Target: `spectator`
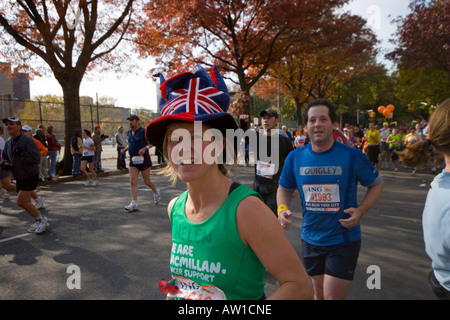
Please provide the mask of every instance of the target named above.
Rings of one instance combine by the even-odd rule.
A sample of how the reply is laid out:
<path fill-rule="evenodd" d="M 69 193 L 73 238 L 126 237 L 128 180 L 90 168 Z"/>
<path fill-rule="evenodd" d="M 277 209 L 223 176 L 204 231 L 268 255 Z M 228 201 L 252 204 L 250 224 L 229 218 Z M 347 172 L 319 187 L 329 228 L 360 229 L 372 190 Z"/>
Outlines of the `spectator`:
<path fill-rule="evenodd" d="M 48 172 L 48 154 L 47 141 L 45 137 L 45 132 L 41 129 L 36 129 L 35 133 L 36 134 L 32 137 L 37 140 L 47 149 L 47 153 L 44 155 L 41 154 L 39 169 L 40 171 L 39 177 L 41 181 L 45 179 L 50 180 Z"/>
<path fill-rule="evenodd" d="M 71 152 L 73 160 L 72 169 L 72 174 L 74 177 L 80 175 L 81 173 L 81 159 L 83 151 L 82 148 L 83 143 L 81 130 L 77 129 L 75 129 L 73 134 L 71 138 Z"/>
<path fill-rule="evenodd" d="M 92 136 L 92 140 L 94 141 L 95 147 L 95 153 L 94 157 L 95 157 L 94 167 L 94 171 L 98 173 L 101 172 L 105 172 L 102 168 L 101 159 L 101 154 L 103 150 L 102 147 L 102 141 L 109 137 L 101 133 L 101 127 L 97 124 L 94 128 L 94 132 Z"/>
<path fill-rule="evenodd" d="M 56 173 L 57 156 L 61 149 L 62 145 L 58 143 L 56 138 L 53 132 L 54 132 L 54 127 L 51 125 L 47 127 L 47 133 L 46 137 L 48 145 L 48 152 L 50 159 L 50 165 L 48 173 L 49 177 L 50 180 L 59 178 L 59 177 Z"/>
<path fill-rule="evenodd" d="M 123 133 L 124 133 L 124 128 L 123 126 L 119 126 L 114 138 L 116 143 L 117 143 L 117 150 L 118 154 L 117 161 L 117 169 L 120 170 L 126 170 L 126 153 L 121 151 L 127 148 L 127 141 Z"/>

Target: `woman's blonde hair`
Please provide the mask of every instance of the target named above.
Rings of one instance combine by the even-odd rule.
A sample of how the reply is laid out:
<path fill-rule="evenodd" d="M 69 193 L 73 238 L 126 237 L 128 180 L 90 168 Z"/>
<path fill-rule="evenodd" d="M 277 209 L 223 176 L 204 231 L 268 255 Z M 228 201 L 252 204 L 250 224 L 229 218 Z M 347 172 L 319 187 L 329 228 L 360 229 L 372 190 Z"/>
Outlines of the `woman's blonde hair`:
<path fill-rule="evenodd" d="M 170 138 L 169 135 L 169 130 L 166 130 L 166 134 L 164 138 L 163 145 L 163 155 L 166 160 L 168 164 L 159 174 L 164 174 L 172 182 L 172 186 L 175 186 L 178 180 L 178 175 L 170 164 L 169 160 L 169 156 L 167 150 L 167 146 Z M 218 163 L 218 169 L 224 176 L 228 176 L 229 171 L 224 163 Z M 226 159 L 225 154 L 226 156 L 227 145 L 229 150 L 233 150 L 229 148 L 232 147 L 227 139 L 224 139 L 225 143 L 223 153 L 223 154 L 218 156 Z M 203 125 L 205 128 L 211 128 L 207 125 Z M 233 156 L 234 160 L 236 160 L 236 155 Z M 236 161 L 233 162 L 236 164 Z"/>
<path fill-rule="evenodd" d="M 437 109 L 433 113 L 428 124 L 428 138 L 424 141 L 414 143 L 401 152 L 397 152 L 405 166 L 412 167 L 421 167 L 427 165 L 430 155 L 430 145 L 437 150 L 447 155 L 450 155 L 450 99 L 447 99 L 439 105 Z"/>

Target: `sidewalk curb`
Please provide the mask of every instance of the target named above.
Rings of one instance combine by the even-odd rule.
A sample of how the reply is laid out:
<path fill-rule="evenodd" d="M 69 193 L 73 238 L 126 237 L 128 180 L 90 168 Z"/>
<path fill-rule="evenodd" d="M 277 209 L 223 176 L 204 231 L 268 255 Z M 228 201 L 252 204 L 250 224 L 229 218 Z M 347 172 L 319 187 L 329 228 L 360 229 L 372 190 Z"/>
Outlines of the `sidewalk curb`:
<path fill-rule="evenodd" d="M 71 175 L 66 175 L 68 176 L 61 176 L 57 179 L 48 181 L 48 180 L 43 181 L 39 182 L 39 186 L 55 185 L 55 184 L 68 182 L 77 181 L 84 181 L 85 177 L 81 175 L 75 177 Z M 103 172 L 97 174 L 98 177 L 103 177 L 114 176 L 124 174 L 128 174 L 129 170 L 127 169 L 125 170 L 107 170 Z M 156 165 L 152 165 L 151 169 L 159 169 L 164 167 L 164 165 L 160 164 Z"/>

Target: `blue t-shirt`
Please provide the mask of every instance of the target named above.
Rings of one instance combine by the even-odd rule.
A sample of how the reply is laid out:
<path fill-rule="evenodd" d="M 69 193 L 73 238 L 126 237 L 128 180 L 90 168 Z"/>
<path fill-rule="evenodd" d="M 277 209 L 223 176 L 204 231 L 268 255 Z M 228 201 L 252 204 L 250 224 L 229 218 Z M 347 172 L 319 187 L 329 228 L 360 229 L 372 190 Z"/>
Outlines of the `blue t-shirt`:
<path fill-rule="evenodd" d="M 279 182 L 280 187 L 290 190 L 298 189 L 301 196 L 303 212 L 303 217 L 301 233 L 301 238 L 312 245 L 323 246 L 330 246 L 361 239 L 360 225 L 350 228 L 345 228 L 340 224 L 339 219 L 350 217 L 342 211 L 352 207 L 358 207 L 357 198 L 357 186 L 359 182 L 364 186 L 381 183 L 382 179 L 378 172 L 363 153 L 360 150 L 335 141 L 331 149 L 321 153 L 317 153 L 312 150 L 311 144 L 291 152 L 286 160 Z"/>
<path fill-rule="evenodd" d="M 426 252 L 432 261 L 432 265 L 436 278 L 444 288 L 450 291 L 450 201 L 448 200 L 450 193 L 450 173 L 444 171 L 436 176 L 430 186 L 423 213 L 423 229 Z"/>
<path fill-rule="evenodd" d="M 148 146 L 148 142 L 145 137 L 145 130 L 143 127 L 139 127 L 139 129 L 134 132 L 134 136 L 132 133 L 132 130 L 128 130 L 127 133 L 128 143 L 128 147 L 129 155 L 132 156 L 136 156 L 139 154 L 139 150 L 144 147 Z"/>

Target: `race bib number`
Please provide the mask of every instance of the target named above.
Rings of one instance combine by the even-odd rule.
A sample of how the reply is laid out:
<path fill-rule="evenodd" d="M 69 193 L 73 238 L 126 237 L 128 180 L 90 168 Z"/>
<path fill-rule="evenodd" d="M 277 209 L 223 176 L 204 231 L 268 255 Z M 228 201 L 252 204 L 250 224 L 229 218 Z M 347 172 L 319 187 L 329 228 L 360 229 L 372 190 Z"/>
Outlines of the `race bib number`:
<path fill-rule="evenodd" d="M 144 163 L 144 156 L 138 155 L 140 156 L 133 156 L 131 159 L 132 163 L 135 165 L 141 164 Z"/>
<path fill-rule="evenodd" d="M 307 210 L 312 211 L 319 213 L 331 213 L 338 212 L 340 208 L 340 203 L 339 184 L 306 184 L 302 186 L 303 191 L 305 200 L 305 205 Z"/>
<path fill-rule="evenodd" d="M 168 299 L 196 300 L 227 300 L 224 292 L 215 286 L 210 285 L 204 286 L 200 285 L 193 281 L 189 279 L 182 277 L 174 277 L 175 286 L 177 286 L 179 290 L 175 293 L 166 295 Z"/>
<path fill-rule="evenodd" d="M 259 176 L 271 179 L 276 172 L 275 173 L 276 168 L 275 164 L 261 161 L 257 161 L 256 166 L 256 174 Z"/>

